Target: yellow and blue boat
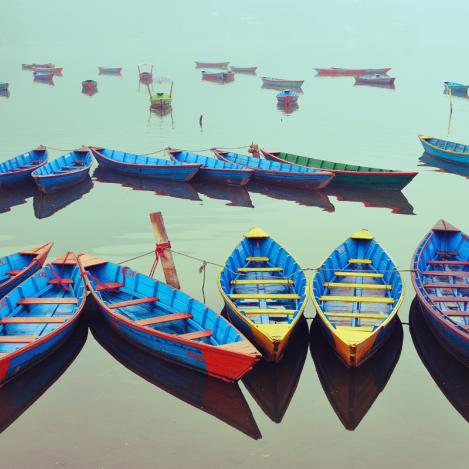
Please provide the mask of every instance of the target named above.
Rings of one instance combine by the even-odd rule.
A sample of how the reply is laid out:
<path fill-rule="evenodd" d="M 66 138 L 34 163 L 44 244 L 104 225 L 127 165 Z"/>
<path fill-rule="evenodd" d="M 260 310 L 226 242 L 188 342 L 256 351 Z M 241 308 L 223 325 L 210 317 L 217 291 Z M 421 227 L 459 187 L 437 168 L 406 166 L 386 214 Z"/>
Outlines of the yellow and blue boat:
<path fill-rule="evenodd" d="M 228 318 L 260 350 L 267 361 L 277 362 L 281 360 L 293 331 L 301 319 L 309 294 L 309 284 L 301 268 L 293 257 L 264 231 L 260 228 L 252 228 L 228 258 L 219 276 L 219 290 L 225 302 Z"/>
<path fill-rule="evenodd" d="M 373 235 L 365 228 L 354 234 L 331 253 L 313 277 L 312 290 L 312 297 L 321 328 L 326 338 L 337 354 L 348 367 L 358 367 L 374 354 L 388 338 L 394 329 L 397 312 L 403 300 L 404 288 L 401 276 L 391 258 L 375 240 Z"/>

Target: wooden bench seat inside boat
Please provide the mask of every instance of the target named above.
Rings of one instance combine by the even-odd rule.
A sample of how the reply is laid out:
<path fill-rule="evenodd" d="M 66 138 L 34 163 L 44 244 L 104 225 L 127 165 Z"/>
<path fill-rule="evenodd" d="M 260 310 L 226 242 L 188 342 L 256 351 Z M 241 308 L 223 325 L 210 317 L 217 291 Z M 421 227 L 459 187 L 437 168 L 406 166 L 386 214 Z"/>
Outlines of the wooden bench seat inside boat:
<path fill-rule="evenodd" d="M 17 303 L 19 305 L 28 305 L 49 304 L 78 304 L 78 298 L 66 297 L 59 298 L 55 297 L 49 298 L 24 298 L 20 299 Z"/>
<path fill-rule="evenodd" d="M 178 338 L 181 338 L 189 340 L 194 340 L 202 338 L 207 338 L 211 336 L 212 335 L 212 331 L 208 329 L 204 330 L 202 330 L 189 333 L 181 334 L 177 335 Z"/>
<path fill-rule="evenodd" d="M 395 302 L 394 298 L 386 297 L 371 297 L 349 296 L 332 296 L 326 295 L 319 298 L 320 301 L 328 301 L 349 302 L 353 302 L 382 303 L 391 304 Z"/>
<path fill-rule="evenodd" d="M 5 317 L 0 320 L 0 325 L 9 324 L 51 324 L 56 324 L 64 323 L 69 319 L 66 317 Z"/>
<path fill-rule="evenodd" d="M 289 285 L 293 284 L 293 280 L 281 279 L 276 279 L 272 278 L 270 279 L 260 279 L 238 280 L 233 280 L 232 279 L 231 284 L 238 285 L 254 285 L 258 284 L 261 285 L 265 284 L 280 285 Z"/>
<path fill-rule="evenodd" d="M 383 278 L 385 274 L 375 273 L 363 272 L 357 271 L 352 272 L 352 271 L 348 272 L 344 271 L 345 272 L 334 272 L 335 276 L 347 276 L 354 277 L 375 278 Z"/>
<path fill-rule="evenodd" d="M 246 262 L 269 262 L 269 257 L 263 257 L 249 256 L 251 257 L 246 257 Z"/>
<path fill-rule="evenodd" d="M 299 300 L 301 295 L 295 294 L 278 294 L 256 293 L 246 293 L 244 294 L 229 294 L 230 298 L 235 299 L 276 299 L 295 300 Z"/>
<path fill-rule="evenodd" d="M 143 298 L 138 298 L 131 300 L 130 300 L 114 303 L 109 304 L 108 306 L 110 309 L 114 309 L 143 304 L 151 303 L 159 301 L 157 297 L 145 297 Z"/>
<path fill-rule="evenodd" d="M 54 285 L 57 284 L 59 285 L 64 284 L 73 284 L 74 282 L 74 280 L 69 278 L 53 278 L 55 279 L 51 279 L 46 283 Z"/>
<path fill-rule="evenodd" d="M 351 283 L 329 282 L 325 282 L 324 285 L 325 287 L 334 288 L 342 288 L 373 289 L 378 290 L 382 289 L 391 290 L 393 285 L 385 284 L 375 284 L 355 283 Z"/>
<path fill-rule="evenodd" d="M 349 318 L 370 319 L 383 319 L 388 316 L 385 314 L 379 313 L 375 313 L 371 314 L 367 312 L 368 313 L 348 313 L 330 312 L 326 312 L 324 313 L 328 316 L 340 318 Z"/>
<path fill-rule="evenodd" d="M 96 290 L 98 291 L 109 290 L 115 290 L 120 288 L 124 285 L 122 283 L 118 282 L 108 282 L 106 283 L 100 283 L 96 286 Z"/>
<path fill-rule="evenodd" d="M 436 251 L 436 255 L 443 257 L 453 257 L 457 255 L 457 252 L 455 251 Z"/>
<path fill-rule="evenodd" d="M 9 336 L 0 336 L 0 344 L 3 343 L 31 343 L 38 339 L 38 336 L 18 336 L 13 335 Z"/>
<path fill-rule="evenodd" d="M 429 283 L 425 283 L 422 285 L 426 288 L 446 288 L 465 289 L 469 289 L 469 283 L 457 283 L 441 282 L 437 282 L 431 283 L 433 282 L 427 282 Z"/>
<path fill-rule="evenodd" d="M 446 316 L 451 317 L 469 317 L 469 312 L 465 312 L 449 311 L 442 311 Z"/>
<path fill-rule="evenodd" d="M 182 312 L 180 313 L 176 313 L 159 316 L 135 321 L 135 323 L 141 326 L 145 326 L 161 324 L 185 319 L 191 319 L 192 315 L 188 313 Z"/>
<path fill-rule="evenodd" d="M 424 271 L 421 273 L 425 276 L 444 276 L 459 277 L 463 278 L 465 277 L 469 277 L 469 271 L 463 271 L 459 270 L 457 271 Z"/>
<path fill-rule="evenodd" d="M 241 311 L 247 315 L 267 314 L 265 315 L 291 315 L 295 314 L 296 310 L 288 309 L 249 309 L 247 310 L 243 310 Z"/>
<path fill-rule="evenodd" d="M 348 260 L 349 264 L 372 264 L 372 261 L 369 259 L 362 259 L 352 258 Z"/>
<path fill-rule="evenodd" d="M 17 275 L 21 272 L 23 271 L 21 270 L 11 270 L 7 272 L 7 275 L 13 276 Z"/>
<path fill-rule="evenodd" d="M 458 266 L 469 266 L 469 261 L 462 261 L 452 260 L 454 261 L 448 260 L 430 260 L 432 261 L 428 261 L 425 263 L 432 265 L 444 265 L 453 266 L 451 265 Z"/>
<path fill-rule="evenodd" d="M 462 297 L 454 296 L 446 296 L 438 297 L 434 296 L 436 297 L 431 297 L 432 301 L 435 302 L 457 302 L 468 303 L 469 301 L 469 297 L 465 297 L 461 296 Z"/>
<path fill-rule="evenodd" d="M 284 268 L 280 267 L 258 268 L 256 267 L 252 268 L 244 267 L 242 268 L 238 268 L 237 271 L 240 272 L 282 272 Z"/>

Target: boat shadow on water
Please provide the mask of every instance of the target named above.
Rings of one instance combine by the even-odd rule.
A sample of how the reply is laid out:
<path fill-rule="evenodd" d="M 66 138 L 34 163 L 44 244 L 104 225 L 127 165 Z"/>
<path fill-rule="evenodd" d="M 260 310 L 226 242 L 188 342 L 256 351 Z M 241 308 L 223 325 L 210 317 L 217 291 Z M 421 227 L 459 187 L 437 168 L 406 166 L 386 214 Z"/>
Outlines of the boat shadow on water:
<path fill-rule="evenodd" d="M 299 110 L 299 106 L 298 103 L 288 104 L 277 103 L 277 108 L 281 113 L 285 115 L 289 115 Z"/>
<path fill-rule="evenodd" d="M 256 365 L 252 371 L 242 379 L 243 383 L 254 399 L 264 412 L 273 422 L 277 423 L 281 422 L 288 408 L 297 387 L 303 369 L 307 354 L 309 339 L 307 320 L 303 318 L 299 324 L 290 341 L 289 346 L 284 356 L 279 363 L 275 363 L 263 361 Z"/>
<path fill-rule="evenodd" d="M 304 92 L 300 86 L 300 88 L 296 87 L 292 87 L 291 85 L 287 86 L 283 85 L 274 85 L 262 84 L 261 89 L 265 89 L 278 91 L 282 91 L 288 88 L 294 91 L 298 94 L 304 94 Z"/>
<path fill-rule="evenodd" d="M 249 407 L 237 383 L 228 383 L 223 381 L 172 363 L 166 360 L 148 354 L 136 346 L 132 345 L 111 329 L 100 314 L 94 302 L 90 302 L 90 307 L 87 311 L 87 316 L 92 334 L 98 343 L 118 361 L 128 369 L 160 389 L 218 419 L 254 439 L 259 440 L 262 436 Z"/>
<path fill-rule="evenodd" d="M 80 199 L 93 188 L 93 182 L 89 176 L 85 180 L 64 190 L 52 192 L 47 194 L 39 192 L 34 196 L 33 203 L 34 211 L 36 218 L 41 219 L 49 217 L 76 201 Z"/>
<path fill-rule="evenodd" d="M 317 318 L 312 322 L 310 336 L 310 350 L 321 384 L 332 407 L 346 429 L 352 431 L 356 429 L 379 395 L 384 389 L 399 359 L 403 341 L 403 331 L 401 321 L 396 317 L 394 330 L 389 338 L 373 356 L 358 368 L 347 368 L 339 358 L 334 353 L 320 329 Z"/>
<path fill-rule="evenodd" d="M 225 205 L 232 206 L 253 208 L 254 206 L 252 202 L 248 191 L 243 187 L 231 186 L 219 184 L 212 184 L 195 181 L 191 183 L 195 190 L 200 194 L 212 199 L 219 200 L 225 200 L 229 203 Z"/>
<path fill-rule="evenodd" d="M 435 171 L 438 172 L 450 173 L 462 176 L 469 179 L 469 167 L 462 166 L 450 163 L 451 162 L 441 160 L 434 157 L 425 152 L 424 152 L 419 159 L 423 166 L 435 168 Z"/>
<path fill-rule="evenodd" d="M 45 359 L 16 377 L 0 388 L 0 433 L 6 429 L 54 384 L 73 362 L 80 352 L 86 342 L 88 331 L 88 326 L 85 320 L 80 320 L 71 335 L 66 342 Z"/>
<path fill-rule="evenodd" d="M 436 384 L 451 404 L 461 415 L 465 420 L 469 422 L 469 368 L 466 367 L 445 350 L 439 343 L 429 328 L 423 315 L 417 298 L 414 298 L 410 309 L 409 322 L 410 331 L 413 343 L 421 360 Z"/>
<path fill-rule="evenodd" d="M 7 188 L 0 188 L 0 213 L 5 213 L 10 211 L 14 207 L 27 203 L 28 199 L 29 199 L 38 195 L 39 191 L 33 181 L 31 181 L 23 184 L 13 185 Z"/>

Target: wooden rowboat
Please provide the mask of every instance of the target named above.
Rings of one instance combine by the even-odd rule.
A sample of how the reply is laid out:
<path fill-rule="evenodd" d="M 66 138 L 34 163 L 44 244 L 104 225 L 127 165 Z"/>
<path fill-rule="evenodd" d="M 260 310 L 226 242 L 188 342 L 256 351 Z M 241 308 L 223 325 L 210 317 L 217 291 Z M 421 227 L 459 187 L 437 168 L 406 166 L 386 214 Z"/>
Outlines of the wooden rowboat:
<path fill-rule="evenodd" d="M 86 295 L 86 289 L 78 268 L 75 256 L 71 252 L 44 267 L 14 289 L 0 301 L 0 386 L 18 374 L 44 358 L 64 342 L 73 329 L 85 303 Z"/>
<path fill-rule="evenodd" d="M 122 68 L 120 67 L 100 67 L 102 66 L 98 67 L 99 74 L 105 74 L 116 75 L 120 75 L 122 71 Z"/>
<path fill-rule="evenodd" d="M 91 153 L 87 147 L 82 147 L 52 161 L 32 172 L 31 175 L 42 193 L 50 193 L 79 183 L 89 177 L 89 173 L 92 162 L 92 157 Z"/>
<path fill-rule="evenodd" d="M 236 153 L 224 151 L 217 149 L 211 149 L 217 158 L 224 161 L 237 164 L 245 167 L 254 170 L 253 178 L 260 182 L 285 186 L 290 186 L 298 188 L 315 189 L 320 189 L 326 187 L 332 180 L 334 176 L 333 173 L 329 172 L 297 165 L 275 162 Z"/>
<path fill-rule="evenodd" d="M 171 148 L 167 148 L 168 155 L 175 161 L 191 164 L 200 164 L 201 166 L 195 178 L 209 182 L 237 186 L 243 186 L 247 184 L 251 178 L 253 171 L 242 166 L 220 160 L 203 155 Z"/>
<path fill-rule="evenodd" d="M 331 68 L 315 68 L 319 76 L 339 77 L 342 76 L 360 76 L 372 74 L 385 74 L 392 68 L 379 68 L 361 69 L 357 69 L 339 68 L 333 67 Z"/>
<path fill-rule="evenodd" d="M 355 78 L 355 84 L 362 85 L 387 85 L 392 86 L 395 82 L 395 77 L 391 77 L 385 74 L 374 73 L 376 74 L 369 74 L 357 76 Z"/>
<path fill-rule="evenodd" d="M 90 147 L 90 148 L 99 165 L 106 169 L 118 172 L 124 175 L 159 179 L 177 182 L 183 182 L 191 180 L 200 168 L 201 164 L 185 164 L 167 159 L 163 159 L 112 150 L 99 147 Z"/>
<path fill-rule="evenodd" d="M 219 276 L 218 282 L 219 290 L 224 300 L 230 321 L 244 333 L 262 352 L 266 360 L 276 362 L 280 361 L 289 342 L 292 333 L 302 317 L 309 293 L 309 284 L 301 268 L 291 255 L 260 228 L 252 228 L 243 239 L 228 258 Z"/>
<path fill-rule="evenodd" d="M 439 139 L 424 135 L 419 135 L 419 138 L 425 151 L 426 152 L 435 158 L 458 165 L 465 166 L 469 166 L 469 145 L 462 144 Z"/>
<path fill-rule="evenodd" d="M 50 74 L 60 76 L 62 75 L 63 67 L 46 67 L 36 66 L 36 65 L 32 67 L 34 74 L 39 73 Z"/>
<path fill-rule="evenodd" d="M 211 68 L 224 69 L 228 68 L 229 62 L 209 63 L 211 62 L 197 62 L 196 60 L 195 65 L 196 63 L 196 68 Z"/>
<path fill-rule="evenodd" d="M 235 77 L 234 73 L 231 71 L 214 72 L 210 72 L 202 71 L 202 79 L 204 80 L 220 82 L 224 83 L 233 81 Z"/>
<path fill-rule="evenodd" d="M 293 88 L 301 88 L 304 82 L 304 80 L 292 80 L 276 78 L 268 77 L 261 77 L 263 84 L 267 86 L 276 87 L 281 87 L 282 89 Z"/>
<path fill-rule="evenodd" d="M 42 267 L 52 247 L 52 243 L 48 243 L 38 247 L 27 250 L 20 251 L 0 258 L 0 299 Z"/>
<path fill-rule="evenodd" d="M 227 320 L 196 300 L 164 283 L 122 266 L 82 254 L 79 258 L 80 267 L 89 289 L 108 323 L 126 339 L 149 352 L 209 375 L 228 381 L 236 381 L 249 371 L 260 358 L 260 354 Z"/>
<path fill-rule="evenodd" d="M 31 181 L 31 173 L 47 163 L 48 155 L 46 147 L 40 146 L 35 149 L 15 157 L 0 164 L 0 187 L 3 185 L 15 185 Z"/>
<path fill-rule="evenodd" d="M 313 277 L 313 286 L 312 297 L 319 322 L 328 342 L 347 367 L 358 367 L 373 355 L 391 334 L 395 324 L 394 320 L 404 297 L 404 287 L 401 277 L 392 260 L 377 242 L 368 230 L 362 229 L 354 234 L 330 254 Z"/>
<path fill-rule="evenodd" d="M 330 172 L 335 175 L 333 183 L 339 185 L 346 184 L 361 185 L 367 188 L 394 190 L 402 190 L 417 174 L 417 172 L 407 172 L 370 167 L 345 163 L 341 163 L 312 158 L 284 152 L 261 150 L 266 159 L 284 163 L 298 165 L 310 168 L 315 168 Z"/>
<path fill-rule="evenodd" d="M 249 67 L 242 67 L 230 66 L 230 70 L 235 73 L 255 74 L 257 70 L 257 66 Z"/>
<path fill-rule="evenodd" d="M 464 84 L 455 82 L 445 81 L 444 83 L 444 87 L 445 91 L 449 91 L 453 92 L 457 94 L 467 94 L 467 93 L 469 86 Z"/>
<path fill-rule="evenodd" d="M 442 346 L 465 365 L 469 368 L 469 312 L 468 308 L 469 300 L 469 237 L 458 229 L 444 220 L 439 220 L 418 246 L 412 260 L 411 267 L 411 279 L 422 309 L 423 314 L 430 328 Z"/>

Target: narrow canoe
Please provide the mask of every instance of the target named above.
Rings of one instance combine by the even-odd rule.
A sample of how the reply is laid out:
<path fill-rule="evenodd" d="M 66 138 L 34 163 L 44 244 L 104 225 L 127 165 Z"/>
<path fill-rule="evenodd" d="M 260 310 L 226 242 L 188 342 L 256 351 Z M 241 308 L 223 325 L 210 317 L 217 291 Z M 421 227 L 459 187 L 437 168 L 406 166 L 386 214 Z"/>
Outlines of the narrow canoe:
<path fill-rule="evenodd" d="M 25 182 L 32 181 L 31 177 L 31 173 L 47 163 L 48 157 L 47 149 L 43 146 L 40 146 L 35 149 L 15 157 L 0 164 L 0 187 L 3 185 L 14 185 Z"/>
<path fill-rule="evenodd" d="M 328 342 L 347 367 L 358 367 L 373 355 L 391 334 L 394 328 L 397 312 L 403 300 L 404 288 L 401 276 L 392 260 L 377 242 L 368 230 L 362 229 L 354 234 L 330 254 L 313 277 L 313 288 L 312 297 L 319 322 Z"/>
<path fill-rule="evenodd" d="M 197 68 L 213 68 L 224 69 L 228 68 L 229 62 L 209 63 L 211 62 L 198 62 L 196 61 L 195 63 Z"/>
<path fill-rule="evenodd" d="M 152 278 L 125 267 L 86 255 L 80 255 L 79 262 L 88 287 L 108 323 L 126 339 L 149 352 L 209 375 L 228 381 L 236 381 L 246 374 L 260 358 L 260 354 L 227 320 L 190 296 Z"/>
<path fill-rule="evenodd" d="M 89 177 L 89 173 L 92 162 L 92 157 L 91 153 L 87 147 L 82 147 L 56 159 L 37 169 L 31 174 L 39 189 L 44 193 L 48 193 L 75 185 Z"/>
<path fill-rule="evenodd" d="M 106 169 L 112 170 L 125 175 L 159 179 L 178 182 L 182 182 L 191 180 L 200 168 L 200 164 L 185 164 L 174 161 L 147 156 L 123 152 L 97 147 L 90 147 L 91 150 L 99 165 Z"/>
<path fill-rule="evenodd" d="M 254 170 L 253 178 L 260 182 L 285 186 L 290 186 L 298 188 L 315 189 L 320 189 L 325 187 L 332 181 L 334 174 L 329 172 L 297 165 L 276 162 L 225 151 L 214 149 L 212 150 L 217 158 L 224 161 L 237 164 Z"/>
<path fill-rule="evenodd" d="M 357 69 L 339 68 L 334 67 L 330 68 L 315 68 L 319 76 L 329 76 L 333 77 L 338 76 L 360 76 L 370 74 L 385 74 L 392 68 L 377 68 L 361 69 Z"/>
<path fill-rule="evenodd" d="M 107 74 L 120 75 L 122 71 L 122 68 L 120 67 L 98 67 L 99 74 Z"/>
<path fill-rule="evenodd" d="M 469 85 L 465 85 L 461 83 L 445 81 L 444 86 L 446 91 L 451 90 L 452 92 L 461 93 L 467 93 L 467 91 L 469 87 Z"/>
<path fill-rule="evenodd" d="M 257 66 L 249 67 L 242 67 L 230 66 L 230 70 L 235 73 L 240 73 L 255 74 L 257 70 Z"/>
<path fill-rule="evenodd" d="M 261 150 L 266 159 L 284 163 L 298 165 L 310 168 L 315 168 L 330 172 L 335 175 L 333 183 L 339 185 L 345 184 L 362 185 L 369 189 L 371 188 L 393 190 L 402 190 L 417 174 L 417 172 L 408 172 L 363 166 L 345 163 L 341 163 L 312 158 L 284 152 Z"/>
<path fill-rule="evenodd" d="M 426 152 L 435 158 L 450 162 L 457 165 L 465 166 L 469 166 L 469 145 L 462 144 L 434 138 L 424 135 L 419 135 L 419 138 L 425 151 Z"/>
<path fill-rule="evenodd" d="M 41 246 L 11 254 L 0 258 L 0 298 L 1 298 L 42 267 L 52 247 L 52 243 L 48 243 Z"/>
<path fill-rule="evenodd" d="M 3 384 L 18 374 L 44 358 L 64 342 L 75 326 L 86 300 L 86 290 L 75 257 L 71 252 L 66 255 L 45 266 L 13 290 L 0 301 L 0 383 Z"/>
<path fill-rule="evenodd" d="M 234 80 L 234 73 L 230 71 L 218 72 L 210 72 L 202 71 L 202 79 L 206 80 L 215 81 L 225 82 L 229 82 Z"/>
<path fill-rule="evenodd" d="M 368 85 L 372 84 L 389 85 L 394 85 L 395 77 L 390 77 L 386 75 L 380 74 L 370 74 L 366 75 L 363 75 L 355 77 L 355 84 L 364 84 Z"/>
<path fill-rule="evenodd" d="M 301 88 L 304 82 L 304 80 L 292 80 L 276 78 L 268 77 L 261 77 L 263 84 L 268 86 L 288 88 Z"/>
<path fill-rule="evenodd" d="M 195 178 L 209 182 L 237 186 L 243 186 L 248 183 L 254 171 L 245 167 L 206 156 L 186 151 L 182 151 L 174 148 L 168 148 L 167 151 L 170 157 L 175 161 L 191 164 L 200 164 L 201 166 Z"/>
<path fill-rule="evenodd" d="M 63 67 L 47 67 L 33 66 L 33 68 L 32 69 L 34 73 L 49 73 L 49 74 L 61 76 L 62 75 Z"/>
<path fill-rule="evenodd" d="M 422 309 L 423 314 L 430 328 L 442 346 L 465 365 L 469 368 L 469 312 L 468 308 L 469 300 L 469 237 L 458 229 L 444 220 L 439 220 L 417 247 L 411 263 L 411 279 Z"/>
<path fill-rule="evenodd" d="M 219 290 L 225 302 L 227 314 L 231 322 L 245 334 L 262 352 L 266 361 L 279 362 L 283 356 L 292 334 L 303 315 L 304 309 L 308 300 L 309 284 L 301 268 L 291 255 L 260 228 L 252 228 L 229 256 L 219 276 L 218 282 Z"/>

